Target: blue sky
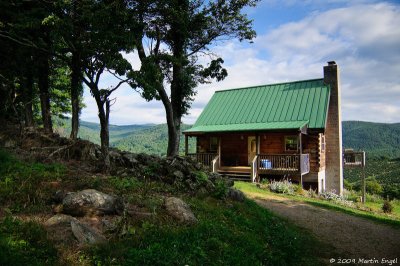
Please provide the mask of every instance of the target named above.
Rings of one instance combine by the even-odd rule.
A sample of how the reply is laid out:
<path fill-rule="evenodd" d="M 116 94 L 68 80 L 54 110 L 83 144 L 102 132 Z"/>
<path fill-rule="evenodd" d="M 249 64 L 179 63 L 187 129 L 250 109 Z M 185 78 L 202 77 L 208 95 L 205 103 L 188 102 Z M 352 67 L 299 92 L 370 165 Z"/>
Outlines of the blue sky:
<path fill-rule="evenodd" d="M 393 123 L 400 122 L 400 1 L 378 1 L 356 0 L 351 1 L 337 0 L 263 0 L 254 8 L 245 9 L 248 16 L 254 20 L 254 27 L 257 32 L 257 37 L 252 44 L 229 41 L 214 46 L 211 51 L 223 57 L 229 76 L 223 81 L 197 87 L 198 92 L 189 114 L 182 119 L 186 123 L 194 123 L 215 90 L 257 85 L 314 78 L 322 78 L 322 70 L 327 61 L 335 60 L 341 69 L 342 103 L 342 120 L 356 120 Z M 111 108 L 110 123 L 121 125 L 128 124 L 165 123 L 165 114 L 161 101 L 146 102 L 128 86 L 124 86 L 115 92 L 116 102 Z M 86 89 L 84 96 L 87 107 L 82 112 L 81 119 L 98 123 L 96 104 Z M 116 81 L 110 76 L 105 75 L 101 81 L 101 87 L 108 87 Z M 140 64 L 136 54 L 125 55 L 136 69 Z"/>

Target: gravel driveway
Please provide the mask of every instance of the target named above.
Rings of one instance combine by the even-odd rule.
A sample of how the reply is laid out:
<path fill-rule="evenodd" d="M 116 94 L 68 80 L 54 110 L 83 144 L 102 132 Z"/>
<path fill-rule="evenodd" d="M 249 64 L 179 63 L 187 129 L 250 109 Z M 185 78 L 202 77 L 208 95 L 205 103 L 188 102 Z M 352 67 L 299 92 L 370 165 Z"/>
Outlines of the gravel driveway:
<path fill-rule="evenodd" d="M 308 204 L 280 197 L 270 196 L 264 199 L 253 198 L 259 205 L 274 212 L 279 216 L 287 219 L 298 226 L 306 229 L 322 242 L 326 243 L 335 248 L 334 252 L 340 254 L 345 254 L 346 258 L 332 258 L 333 264 L 346 264 L 353 263 L 383 265 L 400 265 L 400 230 L 391 226 L 378 223 L 359 217 L 354 216 L 336 211 L 313 206 Z M 387 261 L 382 261 L 382 259 L 392 260 L 392 264 Z"/>

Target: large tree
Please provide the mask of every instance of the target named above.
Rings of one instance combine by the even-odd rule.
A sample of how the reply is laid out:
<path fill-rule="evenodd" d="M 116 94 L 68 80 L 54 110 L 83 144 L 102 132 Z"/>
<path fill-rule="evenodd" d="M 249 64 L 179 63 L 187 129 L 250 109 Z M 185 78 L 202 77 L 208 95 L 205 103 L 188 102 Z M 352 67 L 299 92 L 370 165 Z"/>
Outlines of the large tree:
<path fill-rule="evenodd" d="M 200 83 L 207 83 L 214 79 L 220 81 L 228 75 L 226 71 L 222 66 L 224 60 L 210 53 L 210 47 L 222 41 L 234 38 L 241 40 L 252 40 L 255 36 L 255 32 L 251 26 L 251 22 L 243 12 L 244 8 L 255 5 L 258 0 L 239 0 L 235 1 L 221 0 L 210 1 L 200 0 L 163 0 L 155 1 L 145 0 L 139 2 L 134 13 L 135 19 L 141 23 L 141 33 L 135 41 L 140 59 L 142 64 L 140 70 L 131 72 L 130 76 L 133 80 L 130 85 L 135 89 L 141 91 L 144 98 L 149 101 L 154 99 L 161 100 L 165 108 L 168 127 L 168 143 L 167 156 L 177 155 L 179 151 L 180 128 L 182 116 L 187 114 L 196 91 L 196 86 Z"/>
<path fill-rule="evenodd" d="M 87 20 L 83 29 L 85 34 L 80 43 L 80 47 L 79 60 L 81 60 L 83 73 L 80 77 L 88 87 L 97 104 L 101 130 L 100 129 L 101 147 L 103 158 L 103 169 L 106 173 L 110 169 L 109 148 L 109 121 L 110 107 L 113 101 L 111 94 L 129 79 L 123 76 L 132 69 L 130 64 L 121 54 L 122 51 L 128 52 L 132 50 L 134 46 L 133 40 L 134 30 L 134 22 L 129 20 L 126 11 L 127 9 L 124 1 L 91 1 L 91 10 L 81 15 Z M 115 76 L 117 80 L 116 84 L 107 88 L 100 88 L 99 84 L 101 77 L 105 72 Z"/>

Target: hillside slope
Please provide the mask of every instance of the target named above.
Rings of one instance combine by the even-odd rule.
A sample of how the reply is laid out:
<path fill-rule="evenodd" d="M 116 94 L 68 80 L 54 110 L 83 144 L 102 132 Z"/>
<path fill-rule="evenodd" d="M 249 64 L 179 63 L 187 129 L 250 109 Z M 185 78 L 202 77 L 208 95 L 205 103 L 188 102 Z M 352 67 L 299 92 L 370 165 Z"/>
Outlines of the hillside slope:
<path fill-rule="evenodd" d="M 365 150 L 369 158 L 376 157 L 396 158 L 400 157 L 400 123 L 391 124 L 354 121 L 343 121 L 343 145 L 345 148 L 349 148 Z"/>

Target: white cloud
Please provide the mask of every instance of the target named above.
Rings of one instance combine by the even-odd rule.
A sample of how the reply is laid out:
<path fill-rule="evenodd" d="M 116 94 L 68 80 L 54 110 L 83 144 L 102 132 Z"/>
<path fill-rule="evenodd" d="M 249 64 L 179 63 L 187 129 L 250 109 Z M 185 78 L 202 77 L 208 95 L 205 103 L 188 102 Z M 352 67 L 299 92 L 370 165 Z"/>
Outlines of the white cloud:
<path fill-rule="evenodd" d="M 229 42 L 211 49 L 224 59 L 229 76 L 222 82 L 199 86 L 197 95 L 188 116 L 183 119 L 185 123 L 193 123 L 216 90 L 312 78 L 322 78 L 322 67 L 328 61 L 335 60 L 341 68 L 342 96 L 342 111 L 344 120 L 360 120 L 386 122 L 400 122 L 400 10 L 400 6 L 388 3 L 362 4 L 369 1 L 357 1 L 355 6 L 346 1 L 332 0 L 335 5 L 343 2 L 342 7 L 323 11 L 310 11 L 309 15 L 302 20 L 284 24 L 258 37 L 251 46 L 236 42 Z M 160 102 L 147 103 L 134 92 L 130 93 L 128 88 L 115 93 L 119 97 L 110 116 L 112 122 L 117 124 L 142 123 L 158 123 L 165 122 L 164 108 Z M 320 1 L 309 0 L 306 4 L 315 6 L 322 5 Z M 87 116 L 84 109 L 82 119 L 98 113 L 91 110 Z"/>
<path fill-rule="evenodd" d="M 196 102 L 206 103 L 211 96 L 210 90 L 217 88 L 223 89 L 285 81 L 322 77 L 322 68 L 327 61 L 334 60 L 339 64 L 341 71 L 343 120 L 360 120 L 386 122 L 400 122 L 399 104 L 400 100 L 400 27 L 400 10 L 399 6 L 383 3 L 366 5 L 358 5 L 334 9 L 319 13 L 314 13 L 300 21 L 285 24 L 256 39 L 254 47 L 243 48 L 237 43 L 231 43 L 217 49 L 223 58 L 229 58 L 228 72 L 229 76 L 224 82 L 200 90 Z M 268 54 L 262 58 L 260 54 Z"/>

